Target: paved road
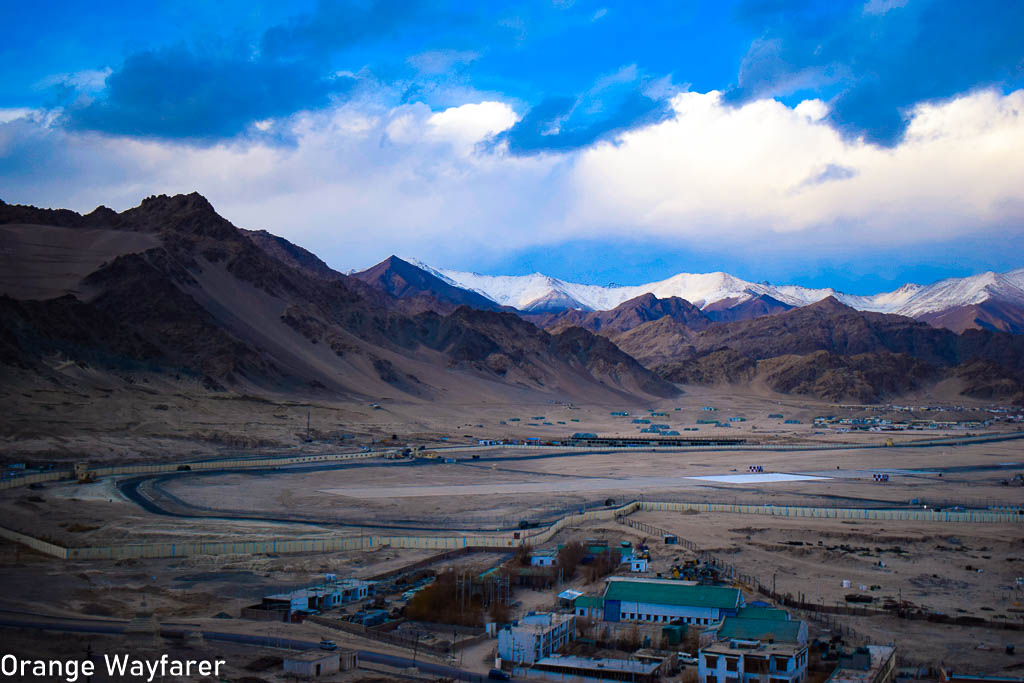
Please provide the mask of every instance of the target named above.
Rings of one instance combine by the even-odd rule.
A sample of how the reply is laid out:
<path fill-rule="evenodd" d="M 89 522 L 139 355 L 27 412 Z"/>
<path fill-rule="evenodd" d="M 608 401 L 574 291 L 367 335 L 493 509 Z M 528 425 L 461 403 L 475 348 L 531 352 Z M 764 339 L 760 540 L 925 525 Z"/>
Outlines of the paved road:
<path fill-rule="evenodd" d="M 116 635 L 123 634 L 128 623 L 119 621 L 104 622 L 97 620 L 60 619 L 43 615 L 13 617 L 0 615 L 0 627 L 5 627 L 79 633 Z M 408 658 L 367 650 L 357 650 L 360 660 L 400 668 L 416 667 L 422 671 L 440 676 L 477 683 L 487 679 L 481 674 L 427 661 Z M 283 648 L 295 650 L 306 650 L 318 648 L 319 643 L 315 642 L 261 635 L 232 633 L 202 630 L 203 639 L 262 647 Z M 175 626 L 161 627 L 161 635 L 165 637 L 181 637 L 184 632 L 194 630 Z"/>

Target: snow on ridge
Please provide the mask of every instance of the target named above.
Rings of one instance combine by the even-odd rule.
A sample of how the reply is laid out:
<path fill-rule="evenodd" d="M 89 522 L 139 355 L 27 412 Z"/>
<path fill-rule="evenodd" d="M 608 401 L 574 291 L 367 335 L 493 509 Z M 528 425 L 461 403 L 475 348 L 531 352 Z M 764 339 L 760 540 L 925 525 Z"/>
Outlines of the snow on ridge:
<path fill-rule="evenodd" d="M 792 306 L 805 306 L 831 296 L 858 310 L 915 316 L 956 307 L 980 303 L 994 297 L 1005 299 L 1024 305 L 1024 268 L 1001 273 L 988 272 L 963 278 L 948 278 L 929 285 L 905 284 L 895 290 L 871 295 L 851 295 L 829 288 L 808 288 L 796 285 L 778 285 L 748 282 L 724 272 L 700 273 L 679 273 L 660 281 L 630 286 L 606 286 L 572 283 L 539 273 L 519 276 L 495 276 L 433 267 L 414 259 L 406 260 L 453 285 L 474 291 L 500 304 L 526 310 L 534 303 L 554 295 L 575 303 L 571 307 L 587 310 L 609 310 L 630 299 L 649 293 L 659 298 L 680 297 L 703 309 L 724 299 L 735 299 L 733 306 L 764 294 Z"/>

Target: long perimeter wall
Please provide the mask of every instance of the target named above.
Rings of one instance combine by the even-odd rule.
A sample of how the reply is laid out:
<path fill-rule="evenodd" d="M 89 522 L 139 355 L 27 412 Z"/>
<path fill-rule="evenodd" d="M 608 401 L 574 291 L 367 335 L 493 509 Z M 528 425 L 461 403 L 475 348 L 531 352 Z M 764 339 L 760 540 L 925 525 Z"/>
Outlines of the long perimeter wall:
<path fill-rule="evenodd" d="M 527 543 L 535 545 L 545 543 L 566 527 L 589 521 L 608 521 L 642 511 L 692 512 L 832 519 L 927 522 L 945 524 L 980 523 L 1024 523 L 1024 514 L 1003 510 L 972 510 L 961 512 L 925 510 L 893 510 L 726 504 L 635 501 L 622 506 L 568 515 L 544 529 L 470 536 L 455 535 L 381 535 L 370 533 L 359 535 L 252 539 L 243 537 L 233 541 L 170 543 L 145 543 L 105 546 L 65 547 L 12 530 L 0 527 L 0 536 L 38 551 L 61 559 L 82 560 L 116 560 L 130 558 L 174 558 L 201 555 L 245 555 L 340 552 L 372 549 L 383 546 L 406 549 L 454 550 L 466 547 L 509 549 Z"/>

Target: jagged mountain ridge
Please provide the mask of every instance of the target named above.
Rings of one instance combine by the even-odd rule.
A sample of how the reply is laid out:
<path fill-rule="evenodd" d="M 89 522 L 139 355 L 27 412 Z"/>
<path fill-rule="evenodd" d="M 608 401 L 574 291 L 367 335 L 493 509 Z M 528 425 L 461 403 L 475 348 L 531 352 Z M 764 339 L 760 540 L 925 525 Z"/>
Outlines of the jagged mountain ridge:
<path fill-rule="evenodd" d="M 311 253 L 269 233 L 240 230 L 218 214 L 204 197 L 196 194 L 149 197 L 136 207 L 120 213 L 101 208 L 87 215 L 0 204 L 0 223 L 9 233 L 46 234 L 54 253 L 63 253 L 88 227 L 90 244 L 117 242 L 119 236 L 142 233 L 152 236 L 130 249 L 110 249 L 106 261 L 80 278 L 70 278 L 61 296 L 31 301 L 4 293 L 0 300 L 4 320 L 14 320 L 0 339 L 0 364 L 46 374 L 60 382 L 60 368 L 88 367 L 109 372 L 158 372 L 199 379 L 210 389 L 229 387 L 285 392 L 412 397 L 435 400 L 467 390 L 493 394 L 529 391 L 568 396 L 645 397 L 674 395 L 678 391 L 603 338 L 579 329 L 552 335 L 511 313 L 477 310 L 461 304 L 442 315 L 431 308 L 410 314 L 408 303 L 358 279 L 332 271 Z M 106 329 L 108 336 L 87 333 L 94 328 Z"/>
<path fill-rule="evenodd" d="M 814 289 L 797 286 L 749 282 L 723 272 L 699 274 L 681 273 L 664 280 L 635 286 L 601 286 L 572 283 L 538 273 L 521 276 L 491 276 L 434 267 L 410 259 L 416 265 L 452 285 L 476 292 L 497 303 L 530 313 L 577 309 L 589 312 L 611 310 L 625 301 L 650 293 L 659 298 L 678 297 L 691 302 L 714 319 L 727 321 L 747 318 L 811 304 L 831 296 L 857 310 L 904 315 L 958 331 L 970 328 L 1000 330 L 1015 333 L 1024 332 L 1024 268 L 1002 273 L 989 272 L 963 278 L 950 278 L 928 285 L 907 284 L 893 291 L 869 296 L 847 294 L 831 288 Z M 762 302 L 749 312 L 740 308 L 758 300 Z"/>
<path fill-rule="evenodd" d="M 954 378 L 965 380 L 964 395 L 1024 401 L 1024 336 L 970 329 L 959 334 L 899 315 L 857 311 L 832 296 L 811 305 L 767 317 L 713 325 L 702 331 L 694 331 L 665 319 L 647 323 L 614 338 L 618 346 L 673 382 L 718 384 L 761 382 L 778 393 L 804 393 L 832 400 L 851 398 L 867 402 L 900 395 L 933 383 Z"/>
<path fill-rule="evenodd" d="M 511 311 L 512 309 L 497 304 L 481 294 L 451 285 L 445 281 L 395 256 L 391 257 L 367 270 L 352 274 L 353 277 L 386 292 L 397 299 L 404 300 L 409 308 L 421 310 L 435 310 L 435 312 L 447 313 L 462 305 L 482 310 Z"/>

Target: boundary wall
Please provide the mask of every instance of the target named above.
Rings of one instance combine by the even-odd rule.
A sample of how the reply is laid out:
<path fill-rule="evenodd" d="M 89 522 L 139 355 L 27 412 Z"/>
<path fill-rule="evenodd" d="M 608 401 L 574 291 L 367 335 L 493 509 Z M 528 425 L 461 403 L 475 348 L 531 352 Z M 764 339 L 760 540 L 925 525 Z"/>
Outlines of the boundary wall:
<path fill-rule="evenodd" d="M 523 544 L 544 544 L 564 528 L 584 522 L 617 520 L 638 511 L 694 512 L 789 517 L 894 521 L 917 521 L 947 524 L 974 523 L 1024 523 L 1024 513 L 993 510 L 970 510 L 962 512 L 925 510 L 893 510 L 701 503 L 680 503 L 649 501 L 634 501 L 622 506 L 571 514 L 540 530 L 525 530 L 484 535 L 361 535 L 255 539 L 174 543 L 145 543 L 105 546 L 65 547 L 12 530 L 0 527 L 0 536 L 38 551 L 62 559 L 85 560 L 117 560 L 129 558 L 173 558 L 203 555 L 244 555 L 340 552 L 371 549 L 383 546 L 401 549 L 425 549 L 447 551 L 468 548 L 509 550 Z"/>

